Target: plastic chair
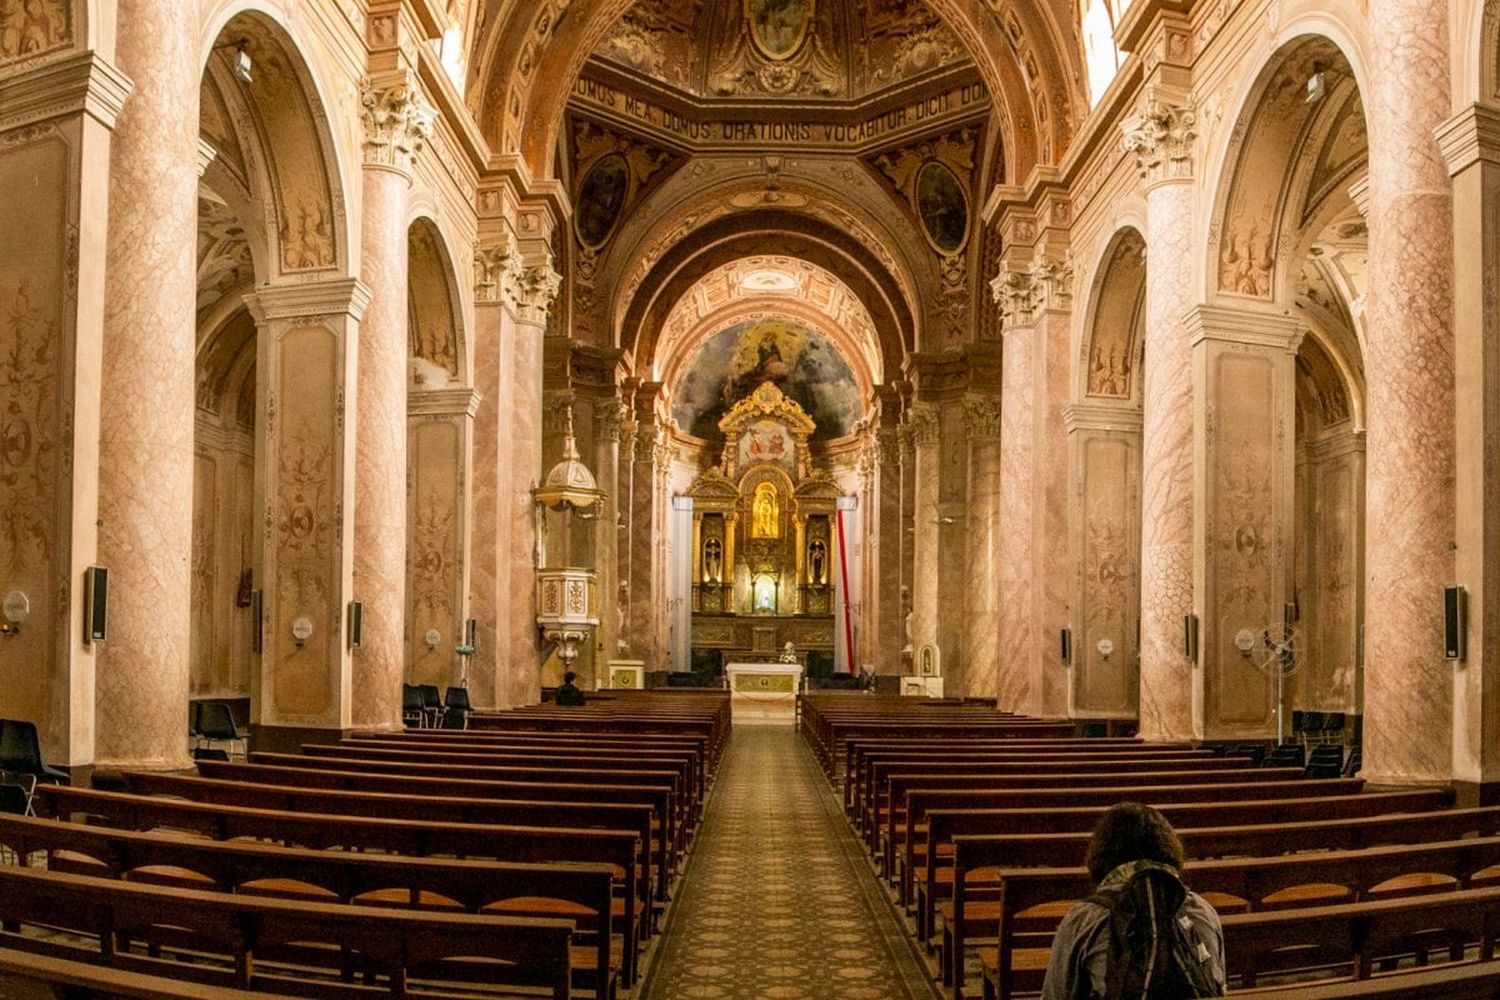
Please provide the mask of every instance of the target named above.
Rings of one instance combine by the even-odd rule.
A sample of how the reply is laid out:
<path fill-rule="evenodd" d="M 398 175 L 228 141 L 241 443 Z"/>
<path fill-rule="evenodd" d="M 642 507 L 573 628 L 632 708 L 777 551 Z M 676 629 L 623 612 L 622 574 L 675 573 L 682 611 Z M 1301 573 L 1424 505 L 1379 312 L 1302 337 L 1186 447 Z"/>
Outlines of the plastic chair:
<path fill-rule="evenodd" d="M 418 686 L 422 704 L 422 709 L 427 718 L 427 725 L 431 728 L 436 728 L 439 724 L 444 713 L 443 705 L 437 685 L 424 684 Z"/>
<path fill-rule="evenodd" d="M 1336 778 L 1342 773 L 1344 766 L 1343 750 L 1341 746 L 1325 745 L 1314 747 L 1304 772 L 1308 778 Z"/>
<path fill-rule="evenodd" d="M 466 729 L 469 716 L 472 708 L 467 688 L 460 686 L 451 686 L 446 689 L 444 697 L 444 706 L 445 710 L 442 722 L 442 728 L 449 729 Z"/>
<path fill-rule="evenodd" d="M 409 727 L 424 728 L 426 724 L 426 716 L 421 693 L 417 686 L 409 684 L 402 684 L 402 712 L 403 724 Z"/>
<path fill-rule="evenodd" d="M 1294 714 L 1294 734 L 1301 737 L 1304 742 L 1318 738 L 1322 731 L 1324 713 L 1317 711 L 1309 711 Z M 1300 718 L 1295 717 L 1300 714 Z"/>
<path fill-rule="evenodd" d="M 1362 768 L 1362 753 L 1360 745 L 1356 745 L 1351 748 L 1342 773 L 1342 777 L 1355 777 Z"/>
<path fill-rule="evenodd" d="M 1305 755 L 1305 748 L 1299 744 L 1281 744 L 1272 749 L 1264 762 L 1264 767 L 1304 767 L 1306 762 Z"/>
<path fill-rule="evenodd" d="M 42 758 L 38 734 L 35 724 L 27 720 L 0 720 L 0 771 L 31 776 L 38 782 L 65 784 L 70 780 L 67 773 L 59 769 L 46 765 Z"/>
<path fill-rule="evenodd" d="M 238 730 L 235 724 L 228 704 L 223 702 L 206 702 L 201 704 L 199 711 L 199 736 L 211 749 L 216 742 L 228 742 L 232 753 L 235 743 L 244 743 L 248 749 L 248 735 Z"/>
<path fill-rule="evenodd" d="M 1266 749 L 1263 745 L 1249 744 L 1244 744 L 1235 747 L 1226 754 L 1227 757 L 1248 757 L 1252 762 L 1251 767 L 1259 767 L 1265 761 Z"/>

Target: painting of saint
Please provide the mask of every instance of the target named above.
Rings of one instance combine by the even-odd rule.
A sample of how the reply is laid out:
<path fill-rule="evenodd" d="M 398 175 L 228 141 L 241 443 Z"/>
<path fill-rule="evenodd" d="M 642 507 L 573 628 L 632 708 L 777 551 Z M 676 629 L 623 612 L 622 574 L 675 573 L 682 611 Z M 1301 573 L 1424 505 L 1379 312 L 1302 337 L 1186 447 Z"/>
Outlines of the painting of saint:
<path fill-rule="evenodd" d="M 774 60 L 785 60 L 796 54 L 805 39 L 813 17 L 815 0 L 745 0 L 745 11 L 752 39 L 762 55 Z"/>
<path fill-rule="evenodd" d="M 585 247 L 596 248 L 603 244 L 611 233 L 624 205 L 629 183 L 629 169 L 625 158 L 617 153 L 611 153 L 599 159 L 589 170 L 580 186 L 575 212 L 575 228 L 580 241 Z"/>
<path fill-rule="evenodd" d="M 966 196 L 957 177 L 946 165 L 935 160 L 924 164 L 917 174 L 915 189 L 916 208 L 925 232 L 932 244 L 939 252 L 947 254 L 957 253 L 965 244 L 968 232 L 968 205 Z"/>

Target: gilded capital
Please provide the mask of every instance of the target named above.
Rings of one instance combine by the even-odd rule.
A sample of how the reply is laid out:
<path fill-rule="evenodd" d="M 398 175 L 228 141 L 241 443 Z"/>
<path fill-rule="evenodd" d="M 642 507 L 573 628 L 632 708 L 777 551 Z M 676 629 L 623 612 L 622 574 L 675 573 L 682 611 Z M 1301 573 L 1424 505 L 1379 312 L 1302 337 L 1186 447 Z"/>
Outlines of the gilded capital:
<path fill-rule="evenodd" d="M 364 78 L 361 83 L 361 119 L 364 131 L 363 154 L 366 165 L 390 168 L 405 173 L 410 171 L 412 159 L 430 137 L 436 112 L 423 96 L 414 74 L 408 71 L 388 75 Z"/>
<path fill-rule="evenodd" d="M 1158 95 L 1147 95 L 1138 112 L 1121 123 L 1124 150 L 1135 154 L 1140 176 L 1150 184 L 1176 180 L 1190 180 L 1192 176 L 1192 149 L 1196 136 L 1196 114 L 1190 106 L 1164 100 Z"/>

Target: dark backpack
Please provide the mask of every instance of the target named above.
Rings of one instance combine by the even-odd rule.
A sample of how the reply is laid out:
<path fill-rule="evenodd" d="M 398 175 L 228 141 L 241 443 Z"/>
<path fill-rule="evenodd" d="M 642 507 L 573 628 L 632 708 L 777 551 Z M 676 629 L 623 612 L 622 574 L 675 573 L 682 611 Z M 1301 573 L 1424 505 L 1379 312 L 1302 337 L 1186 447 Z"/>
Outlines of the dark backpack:
<path fill-rule="evenodd" d="M 1102 1000 L 1172 1000 L 1225 995 L 1183 909 L 1188 892 L 1174 870 L 1162 865 L 1143 864 L 1119 880 L 1108 877 L 1089 900 L 1108 910 L 1108 949 L 1106 991 Z"/>

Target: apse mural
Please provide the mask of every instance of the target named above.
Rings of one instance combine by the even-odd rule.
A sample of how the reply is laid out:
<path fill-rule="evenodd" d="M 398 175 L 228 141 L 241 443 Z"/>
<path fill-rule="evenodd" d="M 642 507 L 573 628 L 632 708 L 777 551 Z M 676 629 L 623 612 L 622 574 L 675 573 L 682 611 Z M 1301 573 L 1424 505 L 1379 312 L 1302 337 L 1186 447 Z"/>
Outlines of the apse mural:
<path fill-rule="evenodd" d="M 849 364 L 825 336 L 791 320 L 751 320 L 729 327 L 708 339 L 693 355 L 673 389 L 673 415 L 680 428 L 696 436 L 713 441 L 722 440 L 717 424 L 735 402 L 749 395 L 758 385 L 769 381 L 794 400 L 817 422 L 812 441 L 841 437 L 851 432 L 862 414 L 860 400 Z"/>

